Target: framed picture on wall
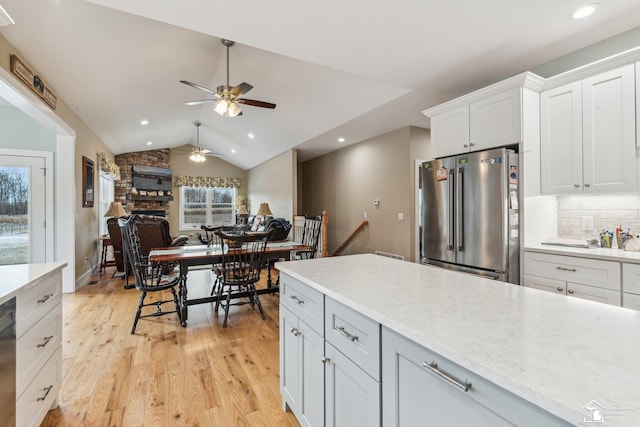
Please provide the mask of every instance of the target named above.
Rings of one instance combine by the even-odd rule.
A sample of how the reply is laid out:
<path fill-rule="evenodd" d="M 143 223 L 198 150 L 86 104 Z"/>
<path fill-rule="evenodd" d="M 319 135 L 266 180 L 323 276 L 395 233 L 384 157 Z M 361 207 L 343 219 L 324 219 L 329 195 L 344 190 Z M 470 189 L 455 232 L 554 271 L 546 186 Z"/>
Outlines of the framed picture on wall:
<path fill-rule="evenodd" d="M 83 192 L 83 207 L 90 207 L 90 208 L 94 206 L 94 198 L 95 194 L 94 187 L 94 162 L 83 155 L 83 167 L 82 165 L 83 176 L 82 174 L 83 180 L 82 184 Z"/>

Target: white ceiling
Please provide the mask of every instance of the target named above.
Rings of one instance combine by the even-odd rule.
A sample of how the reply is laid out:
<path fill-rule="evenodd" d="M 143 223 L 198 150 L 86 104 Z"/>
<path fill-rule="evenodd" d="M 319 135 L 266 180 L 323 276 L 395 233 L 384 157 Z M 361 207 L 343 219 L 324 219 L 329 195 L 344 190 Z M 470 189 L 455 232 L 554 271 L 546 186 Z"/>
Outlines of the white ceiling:
<path fill-rule="evenodd" d="M 640 26 L 640 3 L 636 0 L 602 0 L 598 13 L 580 22 L 567 18 L 571 11 L 585 2 L 578 0 L 491 0 L 482 3 L 475 0 L 412 0 L 377 2 L 366 0 L 307 2 L 296 0 L 247 0 L 236 2 L 212 0 L 0 0 L 0 3 L 17 23 L 0 31 L 42 75 L 45 81 L 115 154 L 195 143 L 194 120 L 201 120 L 200 145 L 223 154 L 226 160 L 246 170 L 291 148 L 297 147 L 303 160 L 409 125 L 428 127 L 430 122 L 420 113 L 424 109 Z M 278 104 L 275 110 L 243 106 L 243 116 L 225 119 L 213 112 L 210 106 L 185 106 L 183 102 L 207 98 L 207 94 L 179 83 L 183 79 L 214 89 L 226 81 L 225 57 L 221 37 L 237 41 L 230 53 L 230 85 L 246 81 L 255 87 L 245 97 Z M 145 128 L 139 125 L 141 118 L 151 121 Z"/>

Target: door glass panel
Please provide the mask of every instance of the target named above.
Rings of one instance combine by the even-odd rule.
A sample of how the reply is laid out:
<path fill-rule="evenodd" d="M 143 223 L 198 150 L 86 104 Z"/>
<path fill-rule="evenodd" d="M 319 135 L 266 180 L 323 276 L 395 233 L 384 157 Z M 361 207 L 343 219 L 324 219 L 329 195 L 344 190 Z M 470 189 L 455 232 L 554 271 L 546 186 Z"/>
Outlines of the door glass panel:
<path fill-rule="evenodd" d="M 20 264 L 45 262 L 47 258 L 46 218 L 45 163 L 45 157 L 29 156 L 0 155 L 0 265 Z"/>
<path fill-rule="evenodd" d="M 23 167 L 0 167 L 0 265 L 23 264 L 29 263 L 29 168 Z"/>

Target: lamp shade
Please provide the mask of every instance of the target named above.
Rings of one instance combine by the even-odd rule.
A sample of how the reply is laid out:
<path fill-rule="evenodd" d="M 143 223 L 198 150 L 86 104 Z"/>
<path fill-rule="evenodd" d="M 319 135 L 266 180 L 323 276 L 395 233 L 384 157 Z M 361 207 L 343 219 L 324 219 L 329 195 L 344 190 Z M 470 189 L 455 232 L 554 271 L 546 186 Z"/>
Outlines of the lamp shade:
<path fill-rule="evenodd" d="M 111 204 L 108 210 L 105 214 L 104 217 L 119 217 L 128 215 L 126 211 L 124 209 L 121 203 L 122 202 L 111 202 Z"/>
<path fill-rule="evenodd" d="M 238 215 L 248 215 L 249 213 L 245 205 L 240 205 L 240 206 L 237 212 Z"/>
<path fill-rule="evenodd" d="M 273 216 L 273 214 L 271 211 L 268 203 L 261 203 L 257 213 L 257 215 L 268 216 Z"/>

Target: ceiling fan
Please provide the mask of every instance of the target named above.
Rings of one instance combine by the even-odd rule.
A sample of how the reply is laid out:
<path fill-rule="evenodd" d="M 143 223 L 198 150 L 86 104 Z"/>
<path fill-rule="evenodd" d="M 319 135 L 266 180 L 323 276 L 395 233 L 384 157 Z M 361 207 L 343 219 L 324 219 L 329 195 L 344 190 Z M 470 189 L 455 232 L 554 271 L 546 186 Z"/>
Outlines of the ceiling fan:
<path fill-rule="evenodd" d="M 186 105 L 197 105 L 212 102 L 216 103 L 214 110 L 223 117 L 234 117 L 242 114 L 242 110 L 238 104 L 274 109 L 277 105 L 272 103 L 244 98 L 241 97 L 254 87 L 246 82 L 241 83 L 235 87 L 231 87 L 229 83 L 229 49 L 236 43 L 222 38 L 222 44 L 226 47 L 227 63 L 226 61 L 227 73 L 226 85 L 218 86 L 216 92 L 197 84 L 182 79 L 181 83 L 206 92 L 214 96 L 214 99 L 208 99 L 186 102 Z"/>
<path fill-rule="evenodd" d="M 195 162 L 200 163 L 205 161 L 207 156 L 212 157 L 216 157 L 221 158 L 224 156 L 218 153 L 214 153 L 207 149 L 203 148 L 199 145 L 199 127 L 203 124 L 199 121 L 195 121 L 194 124 L 196 127 L 196 144 L 189 153 L 189 159 Z M 181 154 L 188 154 L 185 152 Z"/>

